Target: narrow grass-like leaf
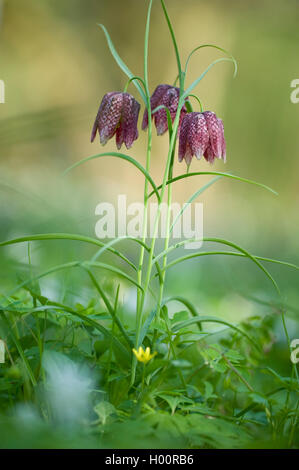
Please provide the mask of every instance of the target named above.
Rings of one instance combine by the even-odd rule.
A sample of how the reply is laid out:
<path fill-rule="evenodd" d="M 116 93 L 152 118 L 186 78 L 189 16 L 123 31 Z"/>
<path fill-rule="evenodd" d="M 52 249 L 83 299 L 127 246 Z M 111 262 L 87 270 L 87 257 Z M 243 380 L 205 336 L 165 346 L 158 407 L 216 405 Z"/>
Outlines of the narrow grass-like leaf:
<path fill-rule="evenodd" d="M 127 240 L 133 240 L 140 244 L 145 250 L 149 252 L 150 249 L 148 245 L 141 240 L 137 238 L 129 236 L 121 236 L 111 240 L 105 244 L 92 256 L 91 260 L 92 262 L 97 260 L 101 255 L 105 253 L 105 251 L 110 251 L 110 248 L 116 244 L 122 241 Z M 136 270 L 136 266 L 134 265 L 135 270 Z"/>
<path fill-rule="evenodd" d="M 200 239 L 195 239 L 195 238 L 182 241 L 170 247 L 162 252 L 156 257 L 154 259 L 155 262 L 170 252 L 180 247 L 185 245 L 187 243 L 198 241 L 218 243 L 234 248 L 252 260 L 265 274 L 274 286 L 277 293 L 280 295 L 280 291 L 278 286 L 275 280 L 263 265 L 253 256 L 249 252 L 245 250 L 241 247 L 234 243 L 224 239 L 208 237 L 204 237 Z"/>
<path fill-rule="evenodd" d="M 241 334 L 243 336 L 252 344 L 254 345 L 256 349 L 260 351 L 261 349 L 259 345 L 246 333 L 242 330 L 229 322 L 228 322 L 217 317 L 199 315 L 201 316 L 194 317 L 188 320 L 179 323 L 174 325 L 173 326 L 172 328 L 173 332 L 176 332 L 183 328 L 185 328 L 193 324 L 206 322 L 207 323 L 217 323 L 225 325 Z"/>
<path fill-rule="evenodd" d="M 229 251 L 212 251 L 210 252 L 201 252 L 188 255 L 184 256 L 173 261 L 166 265 L 164 269 L 161 268 L 162 272 L 179 263 L 187 260 L 203 256 L 218 255 L 225 255 L 232 256 L 243 257 L 247 258 L 248 256 L 242 253 L 240 253 Z M 278 260 L 273 259 L 254 255 L 251 256 L 259 261 L 263 261 L 281 265 L 299 270 L 299 266 L 294 265 L 293 263 L 285 262 Z"/>
<path fill-rule="evenodd" d="M 158 310 L 157 308 L 154 308 L 150 313 L 144 323 L 141 330 L 139 340 L 139 344 L 136 346 L 140 346 L 142 343 L 149 329 L 151 324 L 155 317 Z"/>
<path fill-rule="evenodd" d="M 194 317 L 198 316 L 197 310 L 191 302 L 185 298 L 181 296 L 174 296 L 164 300 L 163 305 L 164 305 L 172 301 L 177 301 L 183 304 L 190 312 Z"/>
<path fill-rule="evenodd" d="M 237 62 L 231 54 L 226 50 L 216 45 L 210 44 L 204 44 L 199 46 L 198 46 L 192 50 L 187 59 L 185 67 L 185 75 L 187 72 L 187 70 L 189 62 L 193 54 L 199 50 L 207 47 L 214 48 L 221 51 L 228 55 L 232 60 L 235 66 L 234 78 L 236 76 L 237 72 Z"/>
<path fill-rule="evenodd" d="M 278 195 L 278 193 L 269 187 L 261 183 L 256 182 L 245 178 L 233 175 L 228 173 L 220 172 L 205 171 L 203 172 L 198 172 L 186 173 L 175 177 L 168 180 L 166 184 L 171 184 L 182 179 L 201 175 L 212 175 L 216 176 L 217 175 L 230 178 L 236 180 L 250 184 L 252 184 L 267 190 L 276 195 Z M 158 190 L 162 188 L 162 184 L 157 187 L 157 191 Z M 154 192 L 150 192 L 149 197 L 151 197 L 154 193 Z"/>
<path fill-rule="evenodd" d="M 142 287 L 137 281 L 127 274 L 119 269 L 109 265 L 103 263 L 97 262 L 83 262 L 82 265 L 83 267 L 88 266 L 107 270 L 122 277 L 128 281 L 133 284 L 139 289 L 143 291 Z"/>
<path fill-rule="evenodd" d="M 109 34 L 107 30 L 104 25 L 100 24 L 97 26 L 101 27 L 105 35 L 110 51 L 119 67 L 128 77 L 128 78 L 132 78 L 135 76 L 124 62 L 120 57 L 116 50 Z M 145 94 L 140 85 L 137 81 L 133 82 L 139 92 L 145 104 L 146 104 L 146 98 Z"/>
<path fill-rule="evenodd" d="M 149 38 L 150 22 L 153 0 L 150 0 L 149 3 L 147 15 L 146 26 L 145 30 L 144 51 L 144 78 L 146 91 L 147 95 L 146 100 L 146 107 L 149 102 L 149 98 L 148 77 L 148 56 L 149 42 Z"/>
<path fill-rule="evenodd" d="M 37 384 L 35 377 L 28 360 L 24 352 L 20 342 L 15 334 L 14 335 L 13 329 L 10 324 L 4 312 L 5 311 L 0 310 L 0 316 L 2 319 L 8 331 L 8 333 L 11 337 L 22 360 L 31 382 L 33 386 L 36 386 Z"/>
<path fill-rule="evenodd" d="M 171 234 L 175 225 L 189 205 L 201 194 L 218 180 L 223 176 L 217 176 L 201 188 L 194 193 L 187 201 L 183 206 L 179 213 L 176 217 L 171 226 L 170 229 L 169 233 Z"/>
<path fill-rule="evenodd" d="M 233 62 L 235 66 L 235 64 L 234 60 L 231 58 L 221 58 L 212 62 L 200 76 L 190 85 L 184 93 L 183 96 L 184 99 L 188 97 L 189 93 L 191 93 L 193 90 L 204 77 L 213 66 L 220 62 L 227 61 Z M 235 68 L 235 72 L 234 75 L 235 77 L 236 70 Z"/>
<path fill-rule="evenodd" d="M 103 153 L 90 156 L 83 159 L 75 163 L 68 168 L 64 171 L 63 175 L 65 175 L 73 169 L 79 166 L 80 165 L 92 160 L 95 159 L 108 156 L 113 157 L 119 158 L 127 161 L 133 165 L 140 170 L 149 182 L 151 185 L 153 189 L 153 191 L 156 195 L 158 200 L 160 201 L 160 196 L 156 186 L 153 180 L 147 170 L 136 160 L 130 156 L 121 153 L 115 152 L 105 152 L 107 153 Z"/>
<path fill-rule="evenodd" d="M 180 83 L 180 87 L 181 89 L 182 79 L 182 73 L 181 62 L 178 48 L 173 28 L 165 5 L 164 0 L 161 0 L 161 3 L 166 20 L 171 36 L 175 52 L 178 70 L 178 74 Z"/>
<path fill-rule="evenodd" d="M 0 241 L 0 246 L 4 246 L 21 243 L 29 241 L 48 240 L 69 240 L 80 241 L 92 244 L 101 247 L 105 247 L 106 244 L 94 238 L 82 235 L 63 233 L 47 233 L 43 234 L 30 235 L 26 236 L 1 242 Z M 121 253 L 117 250 L 108 247 L 108 251 L 118 256 L 128 264 L 136 271 L 136 266 L 127 258 Z M 138 243 L 142 243 L 139 239 L 131 237 L 134 240 Z"/>
<path fill-rule="evenodd" d="M 110 303 L 104 291 L 99 284 L 90 270 L 86 268 L 86 270 L 95 287 L 99 293 L 105 304 L 109 313 L 118 327 L 124 338 L 128 344 L 131 349 L 134 345 L 124 328 L 113 307 Z"/>
<path fill-rule="evenodd" d="M 138 288 L 143 291 L 142 285 L 141 287 L 136 280 L 119 269 L 103 263 L 95 262 L 84 261 L 84 262 L 79 261 L 75 261 L 56 266 L 44 272 L 37 275 L 32 278 L 22 282 L 11 291 L 10 295 L 17 291 L 23 287 L 41 278 L 59 271 L 76 267 L 86 268 L 87 267 L 91 267 L 100 268 L 111 272 L 122 277 L 128 281 L 133 284 Z"/>
<path fill-rule="evenodd" d="M 193 317 L 197 317 L 198 315 L 197 311 L 193 304 L 187 299 L 181 296 L 175 296 L 165 300 L 163 303 L 163 305 L 167 304 L 168 302 L 175 301 L 182 303 L 190 312 Z M 202 326 L 201 326 L 200 322 L 198 322 L 198 326 L 200 331 L 202 330 Z"/>
<path fill-rule="evenodd" d="M 91 262 L 95 261 L 107 250 L 114 245 L 123 240 L 133 240 L 137 242 L 148 252 L 150 251 L 150 247 L 145 243 L 141 240 L 137 238 L 128 236 L 122 236 L 116 238 L 112 240 L 106 244 L 99 250 L 95 253 L 95 255 L 91 258 Z M 159 277 L 159 281 L 163 280 L 162 279 L 161 269 L 158 263 L 154 263 L 157 271 L 156 275 Z M 135 270 L 137 270 L 135 266 L 134 265 Z"/>

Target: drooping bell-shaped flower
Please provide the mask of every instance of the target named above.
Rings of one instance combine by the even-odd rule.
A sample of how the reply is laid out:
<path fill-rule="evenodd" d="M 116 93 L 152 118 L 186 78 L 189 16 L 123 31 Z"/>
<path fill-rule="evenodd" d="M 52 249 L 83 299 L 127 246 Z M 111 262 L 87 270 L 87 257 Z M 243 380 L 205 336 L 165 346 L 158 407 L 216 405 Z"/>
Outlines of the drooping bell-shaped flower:
<path fill-rule="evenodd" d="M 131 147 L 133 143 L 138 137 L 137 123 L 140 110 L 140 105 L 130 93 L 114 92 L 110 92 L 104 96 L 100 105 L 93 127 L 91 137 L 91 142 L 94 141 L 97 131 L 99 132 L 100 141 L 102 145 L 105 145 L 109 139 L 116 135 L 116 145 L 119 150 L 124 142 L 128 150 Z"/>
<path fill-rule="evenodd" d="M 211 163 L 217 158 L 222 159 L 226 162 L 226 145 L 224 135 L 224 129 L 222 120 L 217 118 L 216 114 L 210 111 L 203 112 L 192 112 L 184 116 L 181 126 L 179 136 L 179 161 L 181 161 L 185 158 L 187 165 L 190 165 L 192 157 L 196 156 L 199 160 L 203 154 L 205 159 Z"/>
<path fill-rule="evenodd" d="M 163 105 L 169 109 L 172 121 L 173 122 L 175 118 L 178 106 L 180 90 L 179 88 L 165 84 L 161 84 L 163 85 L 158 85 L 151 97 L 150 102 L 151 107 L 151 111 L 152 111 L 159 106 Z M 168 129 L 167 113 L 165 109 L 160 109 L 153 114 L 154 118 L 154 122 L 157 130 L 157 135 L 161 135 L 165 133 Z M 143 116 L 142 129 L 145 130 L 148 126 L 148 112 L 146 108 Z M 185 104 L 181 110 L 179 126 L 181 122 L 187 111 Z"/>

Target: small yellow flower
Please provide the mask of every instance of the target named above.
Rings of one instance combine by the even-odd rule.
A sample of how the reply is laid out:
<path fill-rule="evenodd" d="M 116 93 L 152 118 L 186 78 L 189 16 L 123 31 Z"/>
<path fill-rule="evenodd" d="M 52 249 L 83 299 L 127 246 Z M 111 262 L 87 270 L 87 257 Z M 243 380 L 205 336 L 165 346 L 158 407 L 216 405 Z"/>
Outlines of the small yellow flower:
<path fill-rule="evenodd" d="M 150 348 L 148 346 L 144 351 L 142 347 L 140 346 L 138 350 L 138 351 L 134 348 L 133 347 L 133 352 L 135 355 L 138 361 L 142 362 L 145 364 L 151 360 L 157 353 L 158 352 L 155 352 L 151 354 L 150 352 Z"/>

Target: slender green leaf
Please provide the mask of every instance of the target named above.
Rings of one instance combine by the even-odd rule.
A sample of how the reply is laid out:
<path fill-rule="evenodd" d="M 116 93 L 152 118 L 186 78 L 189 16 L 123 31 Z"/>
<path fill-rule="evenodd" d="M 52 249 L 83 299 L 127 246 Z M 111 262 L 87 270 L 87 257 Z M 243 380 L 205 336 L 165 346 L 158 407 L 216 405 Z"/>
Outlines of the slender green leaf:
<path fill-rule="evenodd" d="M 169 302 L 174 301 L 176 301 L 182 303 L 190 312 L 193 317 L 197 317 L 198 315 L 197 311 L 193 304 L 187 299 L 181 296 L 173 296 L 173 297 L 166 299 L 163 303 L 164 305 Z M 200 322 L 198 322 L 198 326 L 200 331 L 202 330 L 202 326 L 201 326 Z"/>
<path fill-rule="evenodd" d="M 44 272 L 37 275 L 30 279 L 24 281 L 17 286 L 12 290 L 10 295 L 17 291 L 23 287 L 41 278 L 62 270 L 68 269 L 76 267 L 80 267 L 85 269 L 87 267 L 91 267 L 100 268 L 111 272 L 122 277 L 128 281 L 133 284 L 138 288 L 143 291 L 142 285 L 141 287 L 136 280 L 119 269 L 109 265 L 103 263 L 95 262 L 84 261 L 84 262 L 79 261 L 75 261 L 56 266 Z"/>
<path fill-rule="evenodd" d="M 181 217 L 184 212 L 191 203 L 201 194 L 218 180 L 223 176 L 217 176 L 209 182 L 194 193 L 187 201 L 183 206 L 179 213 L 176 217 L 171 226 L 170 229 L 169 233 L 171 234 L 173 230 L 174 226 Z"/>
<path fill-rule="evenodd" d="M 128 236 L 122 236 L 116 238 L 112 240 L 106 244 L 99 250 L 95 253 L 95 254 L 91 259 L 92 262 L 97 260 L 107 249 L 108 251 L 110 247 L 123 240 L 133 240 L 140 244 L 148 253 L 150 251 L 150 247 L 141 240 L 137 238 Z M 159 277 L 159 278 L 160 283 L 162 279 L 161 270 L 161 269 L 158 263 L 154 263 L 157 271 L 156 275 Z M 136 271 L 136 267 L 134 265 L 135 269 Z"/>
<path fill-rule="evenodd" d="M 113 306 L 110 303 L 104 291 L 101 287 L 100 285 L 95 278 L 90 270 L 86 268 L 86 270 L 90 277 L 95 287 L 99 293 L 105 304 L 107 308 L 107 309 L 114 321 L 117 325 L 124 338 L 128 344 L 130 348 L 133 348 L 134 344 L 133 343 L 129 337 L 115 311 Z M 119 288 L 118 291 L 119 293 Z"/>
<path fill-rule="evenodd" d="M 0 312 L 0 317 L 2 318 L 3 322 L 5 325 L 9 335 L 10 335 L 22 360 L 24 364 L 26 370 L 33 386 L 36 386 L 37 384 L 34 374 L 27 358 L 24 352 L 20 342 L 15 334 L 14 335 L 13 329 L 10 324 L 5 314 L 1 309 Z"/>
<path fill-rule="evenodd" d="M 224 320 L 217 317 L 199 315 L 201 316 L 194 317 L 190 319 L 183 322 L 181 322 L 177 324 L 172 327 L 173 332 L 176 332 L 193 324 L 198 323 L 208 322 L 211 323 L 217 323 L 225 325 L 241 334 L 243 336 L 260 351 L 260 346 L 246 333 L 236 326 Z"/>
<path fill-rule="evenodd" d="M 140 170 L 152 186 L 154 192 L 159 200 L 160 200 L 160 196 L 156 186 L 153 180 L 150 175 L 147 171 L 138 161 L 131 157 L 127 155 L 121 153 L 115 152 L 105 152 L 107 153 L 103 153 L 90 156 L 83 159 L 77 162 L 65 170 L 63 174 L 65 175 L 73 169 L 79 166 L 80 165 L 92 160 L 95 159 L 108 156 L 119 158 L 127 161 L 133 165 Z"/>
<path fill-rule="evenodd" d="M 178 70 L 178 74 L 180 83 L 180 87 L 181 89 L 182 81 L 182 73 L 181 62 L 177 44 L 173 28 L 165 5 L 164 0 L 161 0 L 161 3 L 166 20 L 171 36 L 175 52 Z"/>
<path fill-rule="evenodd" d="M 198 241 L 218 243 L 234 248 L 252 260 L 265 274 L 274 286 L 274 287 L 279 296 L 280 295 L 280 291 L 276 282 L 274 279 L 264 266 L 253 256 L 250 253 L 234 243 L 224 239 L 208 237 L 204 237 L 201 239 L 189 239 L 175 244 L 170 247 L 166 250 L 162 251 L 159 255 L 155 257 L 153 261 L 156 262 L 162 257 L 174 250 L 188 243 Z"/>
<path fill-rule="evenodd" d="M 29 241 L 46 240 L 69 240 L 80 241 L 92 244 L 101 247 L 105 247 L 106 244 L 96 239 L 87 236 L 81 235 L 72 234 L 64 233 L 47 233 L 43 234 L 30 235 L 26 236 L 1 242 L 0 241 L 0 246 L 5 246 Z M 108 247 L 108 251 L 118 256 L 128 264 L 136 271 L 135 265 L 122 254 L 118 251 Z M 137 243 L 141 243 L 141 241 L 132 237 Z"/>
<path fill-rule="evenodd" d="M 200 76 L 190 85 L 184 93 L 183 95 L 183 99 L 186 99 L 188 96 L 198 84 L 204 77 L 213 66 L 220 62 L 227 61 L 233 62 L 235 66 L 235 64 L 234 60 L 231 58 L 221 58 L 212 62 Z M 234 75 L 235 77 L 236 69 L 235 71 Z"/>
<path fill-rule="evenodd" d="M 194 317 L 198 316 L 197 310 L 191 302 L 185 298 L 181 296 L 174 296 L 172 297 L 164 300 L 163 305 L 172 301 L 177 301 L 183 304 L 190 312 Z"/>
<path fill-rule="evenodd" d="M 197 172 L 187 173 L 174 177 L 167 181 L 167 185 L 185 178 L 187 178 L 200 175 L 217 175 L 230 178 L 233 179 L 250 184 L 252 184 L 265 189 L 276 195 L 278 195 L 278 193 L 269 187 L 261 183 L 256 182 L 245 178 L 236 176 L 228 173 L 218 172 L 204 171 L 206 172 Z M 158 190 L 162 188 L 162 184 L 157 187 L 157 191 Z M 149 197 L 151 197 L 154 193 L 154 192 L 150 192 Z"/>
<path fill-rule="evenodd" d="M 146 105 L 148 104 L 149 100 L 148 76 L 148 56 L 149 42 L 149 38 L 150 22 L 153 0 L 150 0 L 148 8 L 146 26 L 145 30 L 144 51 L 144 78 L 147 96 L 147 100 Z"/>
<path fill-rule="evenodd" d="M 190 254 L 177 259 L 171 262 L 162 269 L 161 267 L 162 272 L 179 263 L 187 260 L 203 256 L 218 255 L 225 255 L 232 256 L 243 257 L 247 258 L 246 254 L 229 251 L 214 251 L 210 252 L 202 252 Z M 289 267 L 299 270 L 299 267 L 291 263 L 264 257 L 253 255 L 251 256 L 260 261 L 270 262 L 273 263 L 278 264 Z"/>
<path fill-rule="evenodd" d="M 150 313 L 144 323 L 141 330 L 139 340 L 139 344 L 136 346 L 140 346 L 142 343 L 149 329 L 151 324 L 155 317 L 158 310 L 157 308 L 154 308 Z"/>
<path fill-rule="evenodd" d="M 132 78 L 135 76 L 120 57 L 116 50 L 108 32 L 104 25 L 100 24 L 98 24 L 102 29 L 105 35 L 110 51 L 121 70 L 129 77 L 127 78 Z M 142 98 L 146 105 L 146 97 L 144 92 L 142 88 L 138 82 L 134 81 L 133 83 L 139 92 Z"/>
<path fill-rule="evenodd" d="M 209 47 L 214 48 L 223 52 L 229 56 L 232 60 L 235 66 L 235 70 L 234 75 L 235 77 L 237 73 L 237 63 L 233 56 L 226 50 L 216 45 L 210 44 L 203 44 L 193 49 L 189 55 L 186 62 L 185 69 L 185 75 L 187 72 L 187 70 L 189 62 L 193 54 L 197 51 L 203 48 Z"/>

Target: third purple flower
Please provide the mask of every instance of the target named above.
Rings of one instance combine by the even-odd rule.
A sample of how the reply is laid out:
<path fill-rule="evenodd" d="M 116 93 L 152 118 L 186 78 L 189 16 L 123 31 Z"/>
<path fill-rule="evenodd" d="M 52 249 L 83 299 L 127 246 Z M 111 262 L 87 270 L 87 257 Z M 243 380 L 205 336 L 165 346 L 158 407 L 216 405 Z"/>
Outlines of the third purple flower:
<path fill-rule="evenodd" d="M 226 145 L 224 135 L 224 129 L 222 120 L 217 118 L 216 114 L 210 111 L 206 111 L 204 112 L 194 112 L 186 114 L 182 122 L 179 137 L 179 161 L 185 160 L 188 166 L 191 162 L 191 158 L 195 155 L 199 160 L 203 154 L 204 158 L 211 163 L 217 158 L 222 159 L 226 162 Z"/>

